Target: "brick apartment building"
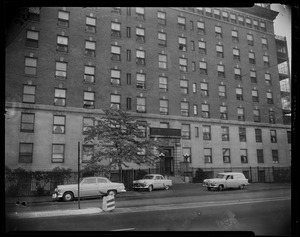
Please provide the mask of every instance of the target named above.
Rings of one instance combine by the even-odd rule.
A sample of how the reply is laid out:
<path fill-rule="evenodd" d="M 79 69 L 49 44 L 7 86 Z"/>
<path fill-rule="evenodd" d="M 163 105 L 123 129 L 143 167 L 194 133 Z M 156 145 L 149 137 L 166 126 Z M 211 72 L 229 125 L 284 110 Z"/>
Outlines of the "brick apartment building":
<path fill-rule="evenodd" d="M 286 96 L 288 92 L 281 93 L 280 80 L 289 78 L 287 49 L 285 38 L 274 35 L 273 22 L 278 13 L 267 8 L 256 6 L 249 8 L 197 8 L 85 7 L 46 7 L 29 9 L 29 20 L 22 26 L 15 24 L 9 31 L 6 50 L 6 63 L 5 104 L 7 112 L 5 120 L 5 164 L 11 168 L 20 167 L 31 170 L 50 170 L 57 166 L 77 170 L 77 143 L 83 140 L 85 129 L 92 125 L 91 118 L 101 116 L 104 108 L 115 107 L 127 111 L 138 120 L 148 122 L 151 128 L 144 132 L 151 137 L 164 137 L 170 142 L 160 163 L 167 174 L 173 175 L 190 168 L 231 167 L 286 167 L 291 165 L 291 128 L 282 109 L 282 95 Z M 87 163 L 94 146 L 82 144 L 82 162 Z"/>

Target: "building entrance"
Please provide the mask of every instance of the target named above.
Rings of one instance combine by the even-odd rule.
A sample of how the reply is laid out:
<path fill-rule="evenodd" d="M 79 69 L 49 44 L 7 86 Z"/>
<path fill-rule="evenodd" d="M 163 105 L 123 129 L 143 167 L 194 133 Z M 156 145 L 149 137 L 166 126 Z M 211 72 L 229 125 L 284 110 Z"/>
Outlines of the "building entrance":
<path fill-rule="evenodd" d="M 172 148 L 169 148 L 165 149 L 160 157 L 161 157 L 161 163 L 160 161 L 161 168 L 160 166 L 161 174 L 164 175 L 174 175 L 174 165 L 173 150 Z"/>

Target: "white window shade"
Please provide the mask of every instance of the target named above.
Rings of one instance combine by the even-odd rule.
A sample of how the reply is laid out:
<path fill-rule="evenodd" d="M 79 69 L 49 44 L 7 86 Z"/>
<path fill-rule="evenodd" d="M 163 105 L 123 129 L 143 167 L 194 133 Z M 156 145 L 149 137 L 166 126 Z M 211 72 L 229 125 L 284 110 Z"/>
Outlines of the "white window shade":
<path fill-rule="evenodd" d="M 267 44 L 267 39 L 266 38 L 262 38 L 261 40 L 262 44 Z"/>
<path fill-rule="evenodd" d="M 215 26 L 215 32 L 217 33 L 221 33 L 222 31 L 221 27 L 217 26 Z"/>
<path fill-rule="evenodd" d="M 212 11 L 212 9 L 210 8 L 205 8 L 205 10 L 207 13 L 211 13 Z"/>
<path fill-rule="evenodd" d="M 206 48 L 206 43 L 202 41 L 199 41 L 198 46 L 199 44 L 199 48 Z"/>
<path fill-rule="evenodd" d="M 136 75 L 137 81 L 144 82 L 145 82 L 145 75 L 143 74 L 138 74 Z"/>
<path fill-rule="evenodd" d="M 241 69 L 239 68 L 234 68 L 234 74 L 240 75 L 241 73 Z"/>
<path fill-rule="evenodd" d="M 180 80 L 180 87 L 188 87 L 188 81 L 184 80 Z"/>
<path fill-rule="evenodd" d="M 158 33 L 158 39 L 161 40 L 166 40 L 166 34 L 164 33 Z"/>
<path fill-rule="evenodd" d="M 136 57 L 141 58 L 145 58 L 145 52 L 143 51 L 137 50 L 136 53 Z"/>
<path fill-rule="evenodd" d="M 183 24 L 185 24 L 185 18 L 181 17 L 178 17 L 178 23 Z"/>
<path fill-rule="evenodd" d="M 57 43 L 60 44 L 64 45 L 68 45 L 68 38 L 66 37 L 61 36 L 57 36 Z"/>
<path fill-rule="evenodd" d="M 95 26 L 96 24 L 96 19 L 95 18 L 87 17 L 86 18 L 86 24 L 89 25 Z"/>
<path fill-rule="evenodd" d="M 202 111 L 208 111 L 209 110 L 209 106 L 206 104 L 202 104 L 201 109 L 202 107 Z M 202 128 L 209 132 L 209 127 L 204 127 Z"/>
<path fill-rule="evenodd" d="M 240 88 L 236 88 L 236 94 L 242 94 L 242 89 Z"/>
<path fill-rule="evenodd" d="M 38 36 L 39 36 L 38 32 L 34 31 L 27 31 L 27 38 L 29 39 L 38 40 Z"/>
<path fill-rule="evenodd" d="M 53 145 L 53 153 L 62 153 L 64 152 L 64 145 Z M 59 154 L 55 154 L 57 155 Z"/>
<path fill-rule="evenodd" d="M 137 105 L 145 105 L 146 103 L 146 102 L 145 98 L 142 98 L 138 97 L 137 100 Z"/>
<path fill-rule="evenodd" d="M 120 95 L 111 95 L 111 102 L 116 103 L 120 103 Z"/>
<path fill-rule="evenodd" d="M 265 78 L 266 80 L 270 80 L 270 74 L 265 74 Z"/>
<path fill-rule="evenodd" d="M 87 100 L 94 100 L 94 93 L 92 92 L 84 92 L 84 99 Z"/>
<path fill-rule="evenodd" d="M 165 77 L 159 77 L 159 83 L 163 84 L 167 84 L 167 78 Z"/>
<path fill-rule="evenodd" d="M 65 63 L 60 62 L 56 62 L 56 68 L 57 70 L 66 71 L 67 69 L 67 64 Z"/>
<path fill-rule="evenodd" d="M 226 12 L 222 12 L 222 16 L 227 18 L 228 17 L 228 13 Z"/>
<path fill-rule="evenodd" d="M 181 65 L 185 65 L 186 67 L 187 63 L 187 59 L 180 58 L 179 61 L 180 66 Z"/>
<path fill-rule="evenodd" d="M 62 89 L 56 89 L 55 92 L 55 97 L 65 98 L 66 96 L 66 90 Z"/>
<path fill-rule="evenodd" d="M 168 61 L 167 60 L 167 56 L 165 55 L 161 55 L 160 53 L 159 57 L 159 61 L 164 62 Z"/>
<path fill-rule="evenodd" d="M 111 29 L 113 30 L 120 31 L 120 27 L 122 26 L 118 23 L 116 23 L 112 22 L 111 25 Z"/>
<path fill-rule="evenodd" d="M 207 67 L 207 63 L 205 62 L 199 62 L 199 67 L 202 69 L 206 69 Z"/>
<path fill-rule="evenodd" d="M 249 52 L 251 53 L 249 53 L 249 58 L 254 59 L 254 53 Z"/>
<path fill-rule="evenodd" d="M 251 24 L 251 20 L 248 18 L 246 18 L 246 22 L 247 24 Z"/>
<path fill-rule="evenodd" d="M 238 32 L 236 31 L 232 31 L 232 36 L 234 37 L 238 37 Z"/>
<path fill-rule="evenodd" d="M 25 61 L 25 66 L 29 66 L 36 67 L 37 65 L 37 59 L 33 58 L 26 58 Z"/>
<path fill-rule="evenodd" d="M 136 13 L 143 14 L 144 14 L 144 11 L 145 9 L 141 7 L 136 7 Z"/>
<path fill-rule="evenodd" d="M 271 99 L 272 97 L 272 93 L 271 92 L 267 92 L 267 98 Z"/>
<path fill-rule="evenodd" d="M 233 55 L 239 55 L 239 50 L 237 49 L 233 49 Z"/>
<path fill-rule="evenodd" d="M 145 34 L 145 29 L 141 28 L 136 28 L 136 33 L 137 35 L 141 35 L 144 36 Z"/>
<path fill-rule="evenodd" d="M 24 94 L 35 94 L 35 87 L 33 86 L 24 86 Z"/>
<path fill-rule="evenodd" d="M 162 12 L 158 12 L 158 16 L 157 14 L 158 18 L 163 19 L 167 18 L 166 17 L 166 14 Z"/>
<path fill-rule="evenodd" d="M 256 77 L 256 72 L 254 71 L 250 71 L 250 77 Z"/>
<path fill-rule="evenodd" d="M 70 13 L 66 12 L 59 11 L 58 14 L 58 18 L 61 19 L 65 20 L 69 20 L 69 14 Z"/>
<path fill-rule="evenodd" d="M 111 70 L 111 77 L 114 78 L 120 78 L 120 71 L 118 70 Z"/>
<path fill-rule="evenodd" d="M 256 90 L 252 90 L 252 96 L 257 96 L 258 95 L 258 91 Z"/>
<path fill-rule="evenodd" d="M 214 14 L 216 15 L 220 15 L 220 10 L 214 9 Z"/>
<path fill-rule="evenodd" d="M 230 18 L 234 20 L 236 19 L 236 15 L 232 14 L 230 14 Z"/>
<path fill-rule="evenodd" d="M 181 102 L 181 109 L 188 109 L 189 106 L 187 102 Z"/>
<path fill-rule="evenodd" d="M 208 148 L 204 149 L 204 156 L 211 156 L 211 149 L 206 149 Z"/>
<path fill-rule="evenodd" d="M 179 37 L 178 40 L 179 40 L 179 44 L 186 44 L 186 38 Z"/>
<path fill-rule="evenodd" d="M 197 27 L 201 29 L 204 29 L 204 22 L 197 22 Z"/>
<path fill-rule="evenodd" d="M 224 72 L 224 66 L 222 65 L 217 65 L 217 70 L 220 72 Z"/>
<path fill-rule="evenodd" d="M 216 46 L 216 51 L 219 52 L 223 52 L 223 46 L 217 45 Z"/>
<path fill-rule="evenodd" d="M 263 56 L 263 61 L 265 62 L 269 62 L 269 57 L 267 56 Z"/>
<path fill-rule="evenodd" d="M 85 74 L 90 74 L 94 75 L 95 73 L 95 68 L 94 67 L 86 66 L 85 67 Z"/>
<path fill-rule="evenodd" d="M 120 47 L 115 46 L 111 46 L 111 52 L 115 54 L 120 54 Z"/>
<path fill-rule="evenodd" d="M 54 124 L 59 125 L 64 125 L 65 123 L 65 117 L 63 116 L 54 116 Z"/>
<path fill-rule="evenodd" d="M 253 39 L 253 35 L 249 34 L 247 34 L 247 40 L 248 40 L 252 41 Z"/>
<path fill-rule="evenodd" d="M 202 90 L 207 90 L 208 88 L 208 84 L 206 83 L 201 83 L 200 85 Z"/>
<path fill-rule="evenodd" d="M 160 100 L 160 107 L 168 107 L 168 101 L 166 100 Z"/>

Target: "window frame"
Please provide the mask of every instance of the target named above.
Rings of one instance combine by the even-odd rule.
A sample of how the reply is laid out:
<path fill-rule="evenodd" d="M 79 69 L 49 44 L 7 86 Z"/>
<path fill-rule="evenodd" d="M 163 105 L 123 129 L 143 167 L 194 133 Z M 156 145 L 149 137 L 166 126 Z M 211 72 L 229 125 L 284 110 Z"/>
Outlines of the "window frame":
<path fill-rule="evenodd" d="M 54 88 L 54 106 L 66 106 L 66 98 L 67 90 L 63 88 Z M 62 104 L 57 102 L 58 100 L 62 100 Z M 62 94 L 61 93 L 64 94 L 64 98 L 63 96 L 58 96 Z M 57 92 L 62 91 L 59 93 Z M 63 92 L 65 93 L 62 93 Z"/>
<path fill-rule="evenodd" d="M 35 113 L 22 112 L 21 114 L 20 127 L 20 132 L 33 133 L 34 133 L 35 117 Z M 24 117 L 28 115 L 29 117 L 29 115 L 32 116 L 32 121 L 28 121 L 28 119 L 24 119 L 26 118 Z M 33 128 L 23 128 L 26 127 L 29 126 Z"/>
<path fill-rule="evenodd" d="M 19 150 L 18 163 L 32 163 L 33 157 L 33 151 L 34 145 L 33 143 L 21 142 L 19 144 Z M 22 145 L 31 145 L 31 149 L 30 150 L 32 151 L 28 152 L 21 152 L 21 149 Z"/>
<path fill-rule="evenodd" d="M 94 109 L 95 107 L 95 92 L 91 91 L 84 91 L 83 98 L 83 108 Z M 87 95 L 90 95 L 94 98 L 90 99 L 88 98 L 89 96 Z"/>
<path fill-rule="evenodd" d="M 65 134 L 66 132 L 66 116 L 64 115 L 55 115 L 54 113 L 53 118 L 53 126 L 52 133 L 55 134 Z M 63 123 L 58 123 L 57 119 L 60 119 L 58 118 L 63 119 Z M 59 128 L 60 128 L 61 132 L 56 129 Z"/>
<path fill-rule="evenodd" d="M 34 85 L 23 85 L 23 90 L 22 103 L 29 103 L 33 104 L 35 103 L 36 95 L 36 86 Z M 33 93 L 25 93 L 25 89 L 26 87 L 31 88 L 33 88 Z M 30 101 L 26 99 L 25 101 L 25 96 L 30 96 L 34 99 L 32 100 L 30 100 Z"/>

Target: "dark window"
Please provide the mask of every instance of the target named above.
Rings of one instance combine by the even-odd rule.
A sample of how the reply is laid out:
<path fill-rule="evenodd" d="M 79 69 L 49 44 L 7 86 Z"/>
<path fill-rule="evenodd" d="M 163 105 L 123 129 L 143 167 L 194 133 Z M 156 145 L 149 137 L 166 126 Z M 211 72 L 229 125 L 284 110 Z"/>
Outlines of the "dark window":
<path fill-rule="evenodd" d="M 19 163 L 32 163 L 33 151 L 33 143 L 20 143 L 19 146 Z"/>
<path fill-rule="evenodd" d="M 34 126 L 35 114 L 31 113 L 22 113 L 21 118 L 21 124 L 20 131 L 22 132 L 26 132 L 33 133 L 34 131 Z"/>

